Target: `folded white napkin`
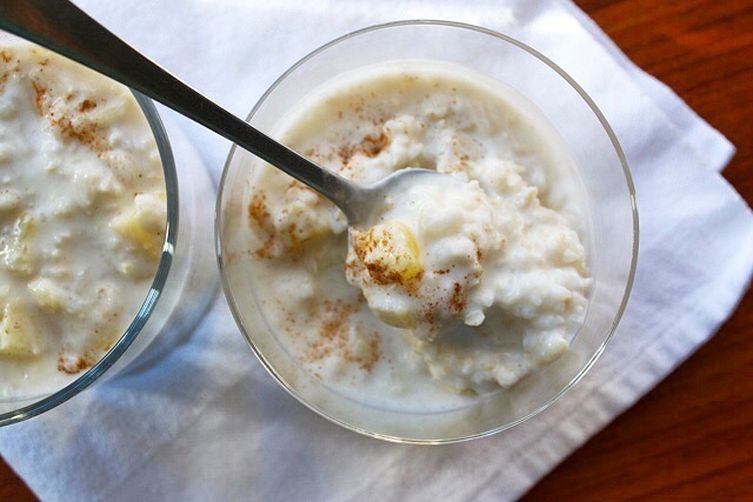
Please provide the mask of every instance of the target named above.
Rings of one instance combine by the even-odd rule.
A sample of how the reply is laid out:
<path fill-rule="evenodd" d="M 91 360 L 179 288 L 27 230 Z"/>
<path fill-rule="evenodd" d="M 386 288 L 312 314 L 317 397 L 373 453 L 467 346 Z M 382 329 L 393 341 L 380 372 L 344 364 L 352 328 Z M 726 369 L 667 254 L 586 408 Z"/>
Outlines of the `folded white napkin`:
<path fill-rule="evenodd" d="M 268 376 L 243 342 L 221 297 L 196 332 L 156 364 L 124 375 L 89 390 L 47 415 L 0 431 L 0 452 L 41 498 L 48 500 L 225 500 L 229 499 L 316 500 L 372 499 L 457 500 L 510 500 L 519 496 L 563 458 L 638 399 L 712 335 L 731 312 L 747 284 L 753 267 L 753 218 L 747 205 L 716 171 L 723 169 L 733 151 L 732 146 L 681 102 L 670 90 L 635 67 L 581 11 L 563 0 L 458 1 L 326 1 L 164 0 L 152 2 L 80 0 L 79 4 L 106 25 L 233 112 L 244 117 L 267 86 L 295 60 L 329 39 L 365 25 L 404 18 L 440 18 L 474 23 L 508 33 L 541 50 L 571 74 L 597 102 L 617 132 L 634 174 L 641 217 L 641 247 L 638 272 L 628 311 L 606 353 L 581 383 L 543 414 L 518 427 L 489 439 L 442 447 L 418 447 L 387 444 L 342 430 L 302 407 Z M 166 111 L 170 135 L 177 146 L 179 160 L 190 153 L 179 137 L 182 128 L 217 179 L 230 144 L 198 126 Z"/>

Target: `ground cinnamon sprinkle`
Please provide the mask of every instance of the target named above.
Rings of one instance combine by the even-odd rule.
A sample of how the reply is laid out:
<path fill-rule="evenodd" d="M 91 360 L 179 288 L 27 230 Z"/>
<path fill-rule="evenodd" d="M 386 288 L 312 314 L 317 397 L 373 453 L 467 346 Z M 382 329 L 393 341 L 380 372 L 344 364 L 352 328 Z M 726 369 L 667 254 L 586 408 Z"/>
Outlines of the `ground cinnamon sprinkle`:
<path fill-rule="evenodd" d="M 359 151 L 371 158 L 376 156 L 388 146 L 390 141 L 389 137 L 382 131 L 378 136 L 367 135 L 361 142 Z"/>
<path fill-rule="evenodd" d="M 266 196 L 265 192 L 255 192 L 252 197 L 248 207 L 249 222 L 264 234 L 264 241 L 262 245 L 254 251 L 254 255 L 260 259 L 270 258 L 274 256 L 275 246 L 275 240 L 272 226 L 271 215 L 267 207 Z"/>
<path fill-rule="evenodd" d="M 248 212 L 250 219 L 260 227 L 264 228 L 267 225 L 270 218 L 270 214 L 267 207 L 266 200 L 266 194 L 263 192 L 255 192 L 248 207 Z"/>
<path fill-rule="evenodd" d="M 378 333 L 374 332 L 368 339 L 368 350 L 363 354 L 355 353 L 351 347 L 349 334 L 352 315 L 360 309 L 360 298 L 358 303 L 347 303 L 340 300 L 333 301 L 325 300 L 317 313 L 318 321 L 317 337 L 310 343 L 306 358 L 307 362 L 317 361 L 333 355 L 349 363 L 355 364 L 365 371 L 370 372 L 380 357 L 380 345 L 381 341 Z"/>
<path fill-rule="evenodd" d="M 299 237 L 300 230 L 297 229 L 297 224 L 294 222 L 287 227 L 287 232 L 289 243 L 290 241 L 291 248 L 295 249 L 299 248 L 301 243 Z"/>
<path fill-rule="evenodd" d="M 18 70 L 11 64 L 12 58 L 9 52 L 2 50 L 4 51 L 0 51 L 0 57 L 4 62 L 2 74 L 0 77 L 0 91 L 4 89 L 4 87 L 10 76 L 11 72 Z"/>
<path fill-rule="evenodd" d="M 47 89 L 40 84 L 36 82 L 32 82 L 32 85 L 35 92 L 35 107 L 40 115 L 44 115 L 45 111 L 45 106 L 44 106 L 46 99 Z"/>
<path fill-rule="evenodd" d="M 463 295 L 463 289 L 461 285 L 456 281 L 453 285 L 453 292 L 449 302 L 449 306 L 451 311 L 455 313 L 462 312 L 465 307 Z"/>
<path fill-rule="evenodd" d="M 35 106 L 39 115 L 48 119 L 51 125 L 57 128 L 63 137 L 73 139 L 90 148 L 99 156 L 110 149 L 101 132 L 99 124 L 95 121 L 67 113 L 59 114 L 60 110 L 55 110 L 49 96 L 49 90 L 37 81 L 32 83 L 35 94 Z M 96 103 L 90 100 L 84 100 L 77 110 L 82 113 L 95 107 Z"/>
<path fill-rule="evenodd" d="M 347 165 L 354 155 L 361 154 L 369 158 L 373 158 L 380 154 L 383 150 L 389 146 L 391 140 L 385 132 L 381 132 L 377 135 L 368 135 L 363 138 L 360 143 L 353 145 L 343 145 L 338 150 L 338 155 L 343 165 Z"/>
<path fill-rule="evenodd" d="M 64 137 L 74 139 L 91 148 L 100 156 L 107 148 L 105 142 L 99 134 L 99 125 L 95 122 L 87 121 L 83 121 L 79 124 L 74 123 L 69 115 L 63 115 L 62 117 L 51 120 L 51 123 L 59 129 Z"/>
<path fill-rule="evenodd" d="M 359 233 L 354 236 L 353 249 L 360 262 L 366 269 L 370 277 L 375 283 L 381 285 L 396 284 L 413 291 L 423 276 L 423 271 L 419 272 L 415 275 L 407 278 L 398 271 L 391 267 L 382 259 L 367 259 L 367 255 L 375 250 L 377 246 L 381 246 L 386 254 L 395 254 L 396 250 L 392 247 L 387 239 L 376 240 L 370 231 Z"/>
<path fill-rule="evenodd" d="M 96 107 L 97 106 L 95 102 L 91 100 L 87 99 L 85 99 L 79 106 L 79 111 L 81 112 L 85 112 L 90 110 Z"/>
<path fill-rule="evenodd" d="M 366 253 L 369 252 L 357 244 L 354 249 L 360 261 L 366 268 L 370 277 L 375 283 L 380 285 L 395 284 L 404 285 L 404 280 L 399 272 L 391 268 L 382 259 L 374 260 L 366 260 Z"/>
<path fill-rule="evenodd" d="M 74 357 L 67 356 L 61 352 L 58 361 L 58 370 L 67 374 L 76 374 L 91 367 L 99 358 L 93 356 L 91 353 L 87 352 L 83 355 Z"/>
<path fill-rule="evenodd" d="M 304 230 L 294 221 L 283 227 L 276 227 L 271 213 L 269 210 L 266 192 L 256 191 L 252 196 L 248 208 L 249 222 L 253 230 L 261 235 L 263 242 L 261 246 L 252 252 L 257 258 L 264 259 L 278 257 L 284 254 L 295 260 L 298 258 L 307 239 L 303 238 Z M 292 214 L 301 217 L 302 211 L 296 210 Z M 282 208 L 283 216 L 288 214 L 289 208 Z M 291 187 L 296 186 L 291 183 Z"/>
<path fill-rule="evenodd" d="M 436 321 L 435 309 L 437 305 L 435 302 L 428 302 L 424 308 L 423 316 L 425 323 L 431 326 L 436 325 L 437 319 Z"/>

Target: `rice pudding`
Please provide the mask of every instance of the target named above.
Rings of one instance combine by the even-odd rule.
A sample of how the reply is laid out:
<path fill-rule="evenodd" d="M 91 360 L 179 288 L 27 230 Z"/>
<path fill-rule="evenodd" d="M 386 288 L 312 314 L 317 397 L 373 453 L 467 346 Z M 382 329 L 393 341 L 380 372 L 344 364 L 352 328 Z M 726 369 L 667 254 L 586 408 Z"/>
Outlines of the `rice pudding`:
<path fill-rule="evenodd" d="M 261 313 L 288 353 L 325 385 L 357 401 L 394 410 L 435 411 L 464 405 L 487 393 L 510 387 L 530 372 L 562 355 L 584 318 L 590 285 L 585 246 L 588 231 L 587 202 L 573 164 L 559 138 L 534 106 L 511 90 L 459 67 L 413 60 L 379 65 L 342 75 L 312 92 L 275 126 L 273 136 L 320 164 L 360 184 L 371 184 L 400 169 L 420 167 L 447 174 L 431 182 L 409 186 L 386 201 L 386 209 L 372 227 L 349 229 L 343 213 L 316 193 L 270 166 L 261 164 L 250 176 L 245 198 L 248 272 L 256 288 Z"/>
<path fill-rule="evenodd" d="M 153 134 L 135 98 L 127 88 L 48 51 L 14 39 L 3 39 L 0 51 L 0 296 L 3 309 L 0 324 L 0 400 L 25 399 L 50 393 L 73 381 L 101 358 L 126 329 L 145 300 L 158 265 L 165 236 L 166 218 L 166 196 L 162 165 Z"/>

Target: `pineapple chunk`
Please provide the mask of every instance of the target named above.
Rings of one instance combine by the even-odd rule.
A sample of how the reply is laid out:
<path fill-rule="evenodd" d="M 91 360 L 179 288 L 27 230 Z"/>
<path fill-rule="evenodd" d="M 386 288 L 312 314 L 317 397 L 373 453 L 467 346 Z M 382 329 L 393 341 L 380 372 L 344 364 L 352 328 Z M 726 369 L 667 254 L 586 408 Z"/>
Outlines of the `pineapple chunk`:
<path fill-rule="evenodd" d="M 141 225 L 135 211 L 131 211 L 120 215 L 113 219 L 112 224 L 112 228 L 122 237 L 130 241 L 149 255 L 154 257 L 158 257 L 162 241 L 161 237 L 156 233 L 146 231 Z"/>
<path fill-rule="evenodd" d="M 163 192 L 145 193 L 137 195 L 134 199 L 134 203 L 137 217 L 142 228 L 149 232 L 157 233 L 161 236 L 164 231 L 166 220 L 166 194 Z"/>
<path fill-rule="evenodd" d="M 353 238 L 353 247 L 356 254 L 368 272 L 372 280 L 378 284 L 391 284 L 395 283 L 406 285 L 419 278 L 423 272 L 419 245 L 412 231 L 403 223 L 396 221 L 391 221 L 383 224 L 378 224 L 363 232 L 354 231 Z"/>
<path fill-rule="evenodd" d="M 30 244 L 34 228 L 34 220 L 30 215 L 26 214 L 17 219 L 10 234 L 0 237 L 0 257 L 2 257 L 2 264 L 9 270 L 28 275 L 34 272 L 34 259 Z"/>
<path fill-rule="evenodd" d="M 55 283 L 53 280 L 43 277 L 30 282 L 27 287 L 31 295 L 43 309 L 52 312 L 60 310 L 66 303 L 66 298 L 70 296 L 68 292 Z"/>
<path fill-rule="evenodd" d="M 0 355 L 12 357 L 29 357 L 38 355 L 44 351 L 45 347 L 44 341 L 35 324 L 27 308 L 18 303 L 12 302 L 5 305 L 3 318 L 0 324 Z"/>
<path fill-rule="evenodd" d="M 164 238 L 164 230 L 166 218 L 164 198 L 153 194 L 140 194 L 135 199 L 135 208 L 120 215 L 113 219 L 112 228 L 121 236 L 129 240 L 151 257 L 158 258 L 161 252 Z"/>

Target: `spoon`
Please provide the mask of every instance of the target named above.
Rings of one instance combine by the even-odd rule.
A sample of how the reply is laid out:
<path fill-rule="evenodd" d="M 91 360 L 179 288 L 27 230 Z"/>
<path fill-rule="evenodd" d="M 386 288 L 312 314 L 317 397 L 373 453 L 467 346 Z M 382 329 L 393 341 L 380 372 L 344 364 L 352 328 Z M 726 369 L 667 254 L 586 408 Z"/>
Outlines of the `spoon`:
<path fill-rule="evenodd" d="M 201 124 L 278 168 L 321 194 L 342 210 L 351 226 L 366 225 L 383 203 L 386 197 L 400 185 L 418 176 L 444 176 L 436 172 L 416 168 L 400 170 L 369 186 L 361 186 L 321 167 L 269 137 L 216 104 L 157 65 L 109 31 L 68 0 L 3 0 L 0 4 L 0 28 L 37 43 L 110 77 Z"/>

